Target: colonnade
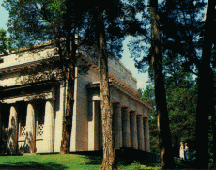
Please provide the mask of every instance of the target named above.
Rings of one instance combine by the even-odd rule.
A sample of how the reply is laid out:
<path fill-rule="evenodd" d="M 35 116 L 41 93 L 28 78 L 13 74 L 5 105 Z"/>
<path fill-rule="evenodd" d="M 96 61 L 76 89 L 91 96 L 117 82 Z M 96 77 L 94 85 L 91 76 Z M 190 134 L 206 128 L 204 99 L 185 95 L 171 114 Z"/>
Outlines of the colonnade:
<path fill-rule="evenodd" d="M 126 147 L 140 150 L 150 152 L 149 126 L 148 119 L 143 116 L 140 115 L 133 111 L 128 108 L 114 102 L 113 107 L 114 118 L 115 140 L 115 147 L 116 149 L 120 149 L 122 147 Z M 88 150 L 98 150 L 102 144 L 100 140 L 100 133 L 98 129 L 101 128 L 99 124 L 99 120 L 100 114 L 98 111 L 99 104 L 99 101 L 92 100 L 92 112 L 93 112 L 91 121 L 89 121 L 88 126 Z"/>
<path fill-rule="evenodd" d="M 23 152 L 34 153 L 38 152 L 43 153 L 43 152 L 50 153 L 54 152 L 54 100 L 47 99 L 44 100 L 45 104 L 44 114 L 43 129 L 43 134 L 42 138 L 38 139 L 37 126 L 37 110 L 36 103 L 32 101 L 28 101 L 26 102 L 25 125 L 25 131 L 24 136 L 19 134 L 23 131 L 19 131 L 19 115 L 20 110 L 17 102 L 10 104 L 10 109 L 8 129 L 9 134 L 7 143 L 9 150 L 10 154 L 15 154 L 19 151 Z M 144 151 L 150 152 L 149 137 L 149 126 L 148 119 L 132 110 L 128 108 L 117 103 L 113 103 L 114 122 L 115 136 L 115 145 L 116 149 L 120 149 L 121 147 L 125 147 L 132 148 Z M 100 111 L 100 100 L 92 100 L 92 118 L 88 122 L 88 150 L 97 150 L 101 149 L 102 143 L 102 139 Z"/>
<path fill-rule="evenodd" d="M 145 151 L 150 152 L 150 147 L 149 142 L 150 144 L 149 133 L 149 126 L 148 119 L 138 114 L 126 107 L 124 107 L 119 104 L 114 104 L 114 114 L 115 134 L 115 146 L 117 150 L 121 147 L 127 147 L 135 149 L 137 149 Z"/>
<path fill-rule="evenodd" d="M 36 105 L 33 101 L 29 101 L 27 102 L 25 127 L 25 135 L 24 137 L 17 134 L 23 131 L 18 131 L 19 127 L 18 122 L 18 116 L 19 112 L 18 105 L 17 103 L 12 103 L 10 106 L 9 120 L 8 129 L 8 143 L 7 143 L 9 151 L 10 154 L 14 154 L 20 151 L 20 147 L 25 148 L 23 152 L 33 153 L 37 152 L 39 148 L 40 149 L 44 150 L 44 152 L 53 152 L 54 150 L 54 135 L 53 137 L 54 131 L 54 101 L 49 99 L 45 101 L 45 112 L 43 133 L 43 137 L 42 141 L 41 146 L 36 143 L 37 142 L 36 125 Z M 19 147 L 18 143 L 21 142 L 22 140 L 23 145 Z"/>

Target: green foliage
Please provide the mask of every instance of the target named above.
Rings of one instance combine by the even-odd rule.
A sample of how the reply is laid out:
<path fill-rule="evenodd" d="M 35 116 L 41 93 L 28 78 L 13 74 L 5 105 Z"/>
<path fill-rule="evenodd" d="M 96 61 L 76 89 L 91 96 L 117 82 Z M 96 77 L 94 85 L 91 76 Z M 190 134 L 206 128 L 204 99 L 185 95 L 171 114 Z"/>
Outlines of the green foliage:
<path fill-rule="evenodd" d="M 49 4 L 51 5 L 47 8 L 50 9 L 53 11 L 54 11 L 54 13 L 61 15 L 65 14 L 66 10 L 67 12 L 66 1 L 64 0 L 52 0 L 52 3 Z"/>
<path fill-rule="evenodd" d="M 2 54 L 7 55 L 9 50 L 10 53 L 12 50 L 11 43 L 11 39 L 6 37 L 7 32 L 3 29 L 0 29 L 0 53 L 4 53 Z"/>
<path fill-rule="evenodd" d="M 183 72 L 181 71 L 197 74 L 200 64 L 200 57 L 203 41 L 204 19 L 205 14 L 204 10 L 206 7 L 206 2 L 199 0 L 195 1 L 191 0 L 175 1 L 163 0 L 158 3 L 160 19 L 161 41 L 161 50 L 164 61 L 163 62 L 163 72 L 166 78 L 168 76 L 171 78 L 175 73 L 175 76 L 182 76 Z M 150 45 L 151 40 L 150 35 L 151 34 L 150 27 L 150 13 L 148 9 L 148 5 L 149 1 L 143 1 L 135 0 L 136 8 L 137 11 L 140 15 L 140 20 L 142 24 L 143 33 L 139 36 L 133 38 L 130 45 L 131 56 L 133 57 L 136 63 L 135 66 L 141 71 L 146 72 L 147 70 L 152 81 L 153 79 L 152 66 L 151 59 L 151 55 L 152 51 Z M 167 74 L 167 70 L 173 70 L 172 74 Z"/>
<path fill-rule="evenodd" d="M 169 114 L 169 118 L 172 144 L 175 149 L 175 156 L 178 156 L 178 149 L 180 141 L 188 143 L 191 148 L 193 144 L 195 139 L 195 126 L 194 128 L 195 120 L 196 103 L 197 97 L 197 89 L 192 78 L 186 74 L 183 76 L 172 77 L 172 82 L 168 77 L 166 83 L 167 107 Z M 149 124 L 150 122 L 149 132 L 150 130 L 151 151 L 160 154 L 159 139 L 158 125 L 157 118 L 157 114 L 155 110 L 150 113 L 150 119 Z M 150 104 L 155 107 L 156 106 L 154 92 L 154 87 L 150 82 L 144 90 L 139 89 L 139 91 L 142 95 L 141 99 L 145 100 Z"/>
<path fill-rule="evenodd" d="M 139 162 L 135 162 L 131 164 L 133 166 L 133 170 L 140 170 L 141 168 L 141 164 Z"/>
<path fill-rule="evenodd" d="M 157 118 L 156 116 L 152 117 L 154 116 L 149 116 L 151 117 L 149 123 L 150 127 L 149 125 L 150 141 L 150 148 L 151 152 L 155 153 L 160 155 L 159 137 L 158 125 Z M 156 113 L 154 112 L 153 114 L 155 115 Z"/>
<path fill-rule="evenodd" d="M 104 12 L 104 16 L 105 32 L 107 44 L 107 51 L 113 53 L 117 57 L 121 57 L 120 53 L 122 49 L 122 42 L 125 35 L 132 34 L 136 34 L 135 25 L 139 25 L 139 23 L 135 17 L 135 10 L 133 6 L 118 0 L 112 1 L 108 0 L 101 3 L 87 0 L 76 1 L 56 0 L 34 0 L 28 1 L 8 0 L 4 0 L 3 6 L 9 11 L 8 30 L 13 41 L 13 42 L 18 48 L 23 47 L 31 46 L 48 40 L 52 40 L 69 37 L 69 34 L 76 34 L 83 40 L 80 44 L 86 43 L 90 45 L 96 44 L 96 36 L 97 30 L 96 25 L 97 19 L 95 13 L 99 5 Z"/>
<path fill-rule="evenodd" d="M 85 22 L 86 17 L 84 15 L 86 8 L 76 8 L 87 1 L 77 1 L 73 3 L 68 1 L 50 0 L 36 0 L 26 1 L 8 0 L 4 0 L 3 6 L 9 11 L 8 30 L 14 42 L 17 47 L 25 47 L 40 43 L 49 40 L 53 40 L 59 38 L 66 38 L 69 33 L 74 33 L 79 30 L 75 29 L 74 23 L 76 23 L 76 27 L 82 30 L 78 31 L 83 31 L 81 28 Z"/>
<path fill-rule="evenodd" d="M 185 142 L 183 143 L 191 141 L 190 142 L 195 140 L 195 125 L 194 127 L 195 121 L 196 101 L 196 91 L 191 90 L 191 89 L 180 87 L 181 88 L 177 87 L 173 88 L 169 88 L 167 91 L 167 105 L 169 113 L 170 126 L 173 146 L 178 145 L 180 141 Z"/>
<path fill-rule="evenodd" d="M 155 106 L 155 99 L 154 101 L 155 96 L 154 87 L 153 88 L 152 84 L 148 84 L 145 89 L 144 91 L 141 89 L 139 89 L 140 93 L 142 94 L 141 99 L 144 100 L 150 104 L 150 105 Z"/>

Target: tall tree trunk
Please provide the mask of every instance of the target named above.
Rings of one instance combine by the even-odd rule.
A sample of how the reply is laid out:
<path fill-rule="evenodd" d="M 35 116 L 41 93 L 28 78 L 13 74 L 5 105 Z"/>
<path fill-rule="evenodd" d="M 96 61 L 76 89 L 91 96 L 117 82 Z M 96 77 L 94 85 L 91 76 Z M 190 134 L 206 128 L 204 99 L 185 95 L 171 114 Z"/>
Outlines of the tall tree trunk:
<path fill-rule="evenodd" d="M 1 148 L 2 140 L 2 132 L 3 128 L 1 127 L 3 127 L 2 116 L 2 104 L 0 101 L 0 146 Z"/>
<path fill-rule="evenodd" d="M 102 129 L 103 152 L 103 157 L 102 164 L 100 168 L 102 170 L 111 170 L 116 168 L 115 159 L 114 137 L 113 128 L 113 115 L 111 103 L 110 98 L 109 77 L 108 74 L 108 57 L 106 51 L 106 47 L 105 32 L 103 16 L 103 11 L 100 11 L 98 7 L 98 13 L 97 30 L 98 36 L 97 34 L 98 42 L 99 58 L 100 78 L 100 95 L 101 109 Z"/>
<path fill-rule="evenodd" d="M 215 155 L 214 153 L 216 153 L 216 115 L 215 116 L 216 112 L 216 89 L 215 82 L 216 82 L 215 80 L 215 76 L 213 76 L 213 84 L 214 82 L 213 89 L 214 94 L 213 92 L 214 97 L 213 95 L 214 99 L 214 102 L 212 114 L 213 124 L 213 144 L 214 142 L 213 146 L 213 165 L 212 168 L 216 169 L 216 154 Z"/>
<path fill-rule="evenodd" d="M 211 169 L 216 169 L 216 154 L 215 155 L 214 153 L 216 153 L 216 148 L 216 144 L 214 144 L 216 141 L 216 120 L 215 113 L 216 100 L 215 96 L 216 97 L 215 93 L 216 91 L 215 84 L 214 86 L 215 81 L 213 73 L 213 70 L 211 70 L 211 83 L 212 89 L 210 94 L 212 95 L 208 96 L 212 98 L 209 100 L 213 101 L 211 102 L 211 106 L 210 110 L 211 109 L 210 113 L 211 117 L 211 122 L 212 134 L 209 135 L 213 135 L 213 140 L 208 142 L 213 145 L 213 148 L 210 148 L 211 153 L 213 153 L 213 158 L 213 163 Z"/>
<path fill-rule="evenodd" d="M 213 102 L 209 96 L 212 93 L 211 88 L 212 90 L 211 75 L 210 60 L 211 56 L 212 42 L 213 42 L 212 37 L 212 33 L 214 32 L 214 28 L 211 23 L 214 23 L 215 7 L 215 1 L 209 0 L 208 3 L 207 13 L 205 26 L 203 50 L 201 62 L 201 66 L 199 69 L 198 90 L 198 97 L 196 113 L 196 127 L 195 131 L 196 143 L 196 162 L 195 164 L 197 169 L 207 169 L 208 167 L 209 156 L 208 153 L 208 118 L 209 114 L 211 111 L 212 102 Z"/>
<path fill-rule="evenodd" d="M 69 37 L 67 37 L 66 43 L 69 61 L 68 72 L 66 78 L 67 76 L 67 81 L 66 85 L 67 89 L 66 111 L 65 115 L 64 116 L 63 125 L 62 142 L 61 140 L 60 154 L 67 154 L 69 153 L 70 143 L 70 139 L 72 124 L 73 109 L 74 99 L 74 92 L 75 76 L 75 72 L 76 56 L 75 33 L 74 35 L 73 33 L 72 40 L 69 35 Z"/>
<path fill-rule="evenodd" d="M 152 60 L 153 72 L 155 88 L 155 92 L 156 104 L 159 122 L 160 125 L 159 130 L 160 141 L 161 155 L 161 163 L 162 169 L 172 168 L 174 164 L 174 159 L 172 151 L 171 135 L 169 127 L 169 123 L 167 107 L 166 100 L 165 90 L 162 71 L 162 57 L 161 48 L 160 25 L 160 20 L 158 12 L 158 0 L 150 0 L 150 13 L 151 35 L 151 39 L 152 43 L 151 44 Z"/>

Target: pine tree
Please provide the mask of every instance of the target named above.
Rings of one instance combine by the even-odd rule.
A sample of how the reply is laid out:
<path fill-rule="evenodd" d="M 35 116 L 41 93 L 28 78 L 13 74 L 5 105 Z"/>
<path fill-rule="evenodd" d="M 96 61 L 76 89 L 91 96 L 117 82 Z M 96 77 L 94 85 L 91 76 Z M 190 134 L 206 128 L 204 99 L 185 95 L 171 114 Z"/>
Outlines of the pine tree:
<path fill-rule="evenodd" d="M 161 163 L 162 169 L 172 168 L 174 164 L 174 160 L 172 151 L 171 136 L 169 125 L 167 106 L 165 94 L 165 90 L 162 72 L 162 60 L 160 30 L 160 17 L 158 13 L 158 1 L 156 0 L 151 0 L 150 3 L 150 12 L 151 34 L 151 47 L 152 63 L 154 79 L 155 90 L 156 104 L 157 111 L 159 119 L 159 128 L 161 155 Z"/>
<path fill-rule="evenodd" d="M 214 1 L 209 0 L 208 5 L 205 25 L 204 40 L 202 56 L 201 62 L 201 66 L 199 70 L 198 89 L 198 97 L 196 115 L 196 168 L 201 169 L 207 169 L 209 160 L 208 153 L 208 113 L 212 113 L 210 112 L 215 110 L 211 108 L 213 107 L 214 109 L 215 105 L 214 100 L 212 100 L 211 94 L 213 90 L 213 83 L 212 79 L 213 79 L 211 71 L 210 63 L 212 47 L 213 40 L 212 35 L 211 33 L 214 32 L 214 26 L 213 28 L 211 24 L 214 22 L 215 9 L 215 5 L 216 5 Z M 205 111 L 205 114 L 203 114 L 203 111 Z M 205 89 L 205 91 L 202 90 Z"/>

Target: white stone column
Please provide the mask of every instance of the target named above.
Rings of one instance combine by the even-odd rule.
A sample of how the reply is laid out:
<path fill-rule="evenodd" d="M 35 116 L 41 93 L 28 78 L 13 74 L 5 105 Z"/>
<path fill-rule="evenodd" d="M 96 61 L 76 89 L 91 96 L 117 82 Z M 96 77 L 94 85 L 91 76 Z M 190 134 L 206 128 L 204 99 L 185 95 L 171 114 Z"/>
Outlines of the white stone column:
<path fill-rule="evenodd" d="M 149 122 L 148 118 L 144 118 L 144 122 L 145 132 L 145 148 L 147 152 L 150 152 L 150 143 L 149 128 Z"/>
<path fill-rule="evenodd" d="M 144 130 L 143 117 L 141 116 L 137 116 L 137 124 L 138 138 L 138 149 L 144 151 L 145 151 L 145 143 L 144 134 Z"/>
<path fill-rule="evenodd" d="M 54 101 L 52 100 L 47 100 L 45 104 L 45 114 L 44 129 L 43 127 L 44 133 L 44 144 L 46 152 L 50 152 L 50 153 L 54 152 Z"/>
<path fill-rule="evenodd" d="M 131 115 L 131 147 L 134 149 L 138 149 L 138 143 L 137 128 L 137 123 L 136 114 L 133 112 L 132 111 L 130 117 Z"/>
<path fill-rule="evenodd" d="M 131 147 L 131 139 L 130 124 L 130 113 L 128 108 L 123 108 L 122 120 L 122 124 L 123 140 L 123 147 Z"/>
<path fill-rule="evenodd" d="M 115 148 L 118 149 L 123 146 L 122 141 L 122 115 L 121 106 L 118 104 L 114 104 L 114 121 L 115 137 Z"/>
<path fill-rule="evenodd" d="M 18 124 L 17 113 L 17 109 L 15 105 L 11 105 L 10 110 L 9 122 L 8 129 L 8 142 L 7 144 L 9 151 L 10 154 L 16 154 L 17 150 L 18 142 Z"/>
<path fill-rule="evenodd" d="M 54 152 L 60 152 L 61 140 L 62 140 L 61 135 L 62 137 L 63 125 L 63 120 L 66 108 L 65 107 L 66 91 L 66 87 L 63 81 L 62 81 L 59 88 L 55 88 L 58 89 L 55 94 L 55 100 L 56 108 L 57 108 L 55 112 L 56 115 L 55 120 L 54 131 L 55 135 L 54 136 Z"/>
<path fill-rule="evenodd" d="M 26 131 L 25 148 L 25 152 L 34 153 L 36 152 L 36 133 L 35 116 L 35 111 L 32 103 L 28 103 L 27 108 L 26 125 Z"/>
<path fill-rule="evenodd" d="M 100 148 L 100 121 L 99 117 L 100 118 L 98 110 L 99 105 L 99 101 L 93 100 L 92 103 L 92 116 L 90 120 L 88 122 L 88 150 L 92 150 L 91 151 L 95 150 L 99 150 Z"/>

